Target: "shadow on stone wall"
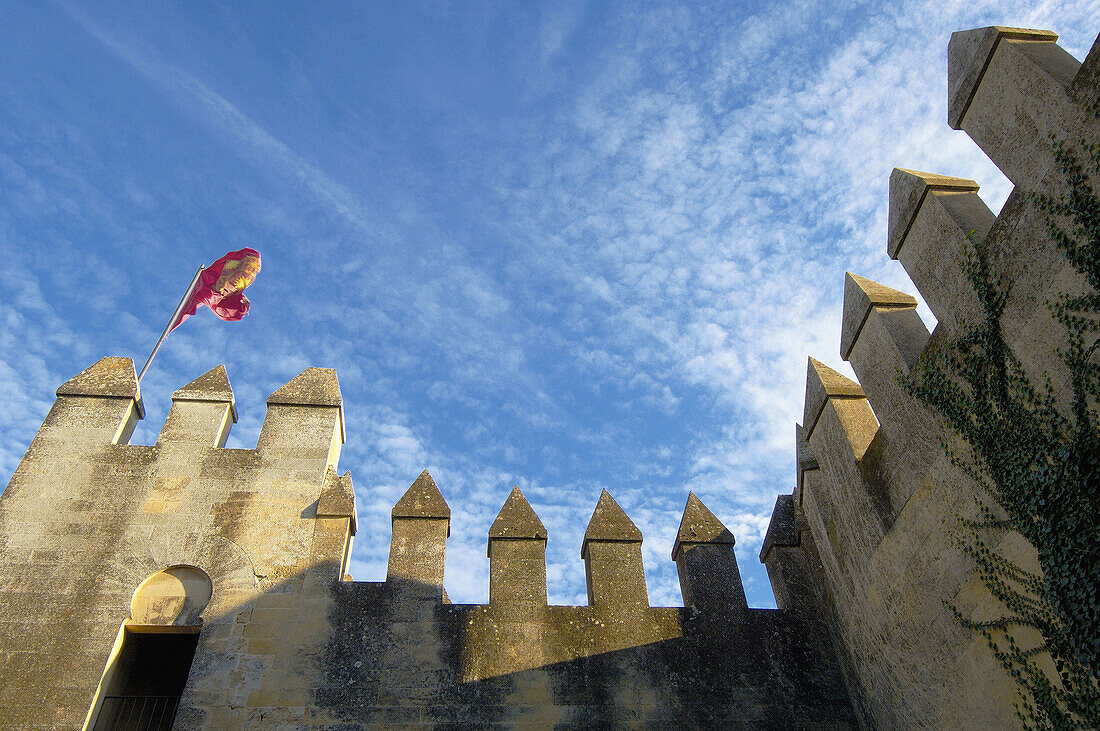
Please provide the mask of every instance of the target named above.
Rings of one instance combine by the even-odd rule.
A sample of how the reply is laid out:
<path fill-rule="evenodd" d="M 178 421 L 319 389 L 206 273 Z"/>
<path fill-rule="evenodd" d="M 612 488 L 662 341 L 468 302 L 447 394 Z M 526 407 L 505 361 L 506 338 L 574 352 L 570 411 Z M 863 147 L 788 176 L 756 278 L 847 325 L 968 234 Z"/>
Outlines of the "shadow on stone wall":
<path fill-rule="evenodd" d="M 384 582 L 333 582 L 318 592 L 304 592 L 309 577 L 295 576 L 270 588 L 249 605 L 206 621 L 176 728 L 212 727 L 227 722 L 270 725 L 289 723 L 341 728 L 386 725 L 456 725 L 479 727 L 502 724 L 756 728 L 854 727 L 856 723 L 836 661 L 818 636 L 807 635 L 795 614 L 776 610 L 741 609 L 701 612 L 692 608 L 638 608 L 625 611 L 574 606 L 519 607 L 448 604 L 438 598 L 438 587 L 407 580 Z M 326 564 L 311 567 L 305 574 L 335 576 L 338 566 Z"/>

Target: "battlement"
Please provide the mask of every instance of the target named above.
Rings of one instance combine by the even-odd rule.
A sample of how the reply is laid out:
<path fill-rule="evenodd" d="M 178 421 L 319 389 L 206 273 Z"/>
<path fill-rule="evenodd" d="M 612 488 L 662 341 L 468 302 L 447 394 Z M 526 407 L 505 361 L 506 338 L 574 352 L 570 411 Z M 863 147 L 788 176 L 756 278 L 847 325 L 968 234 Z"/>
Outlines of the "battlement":
<path fill-rule="evenodd" d="M 308 368 L 268 397 L 268 409 L 255 450 L 230 450 L 223 448 L 238 411 L 225 367 L 219 365 L 173 393 L 172 406 L 154 446 L 127 445 L 128 438 L 144 411 L 132 360 L 106 356 L 61 386 L 55 403 L 27 454 L 27 468 L 49 466 L 65 475 L 80 465 L 106 471 L 133 471 L 137 466 L 149 476 L 167 473 L 202 475 L 231 463 L 235 484 L 227 496 L 275 471 L 281 476 L 278 485 L 266 485 L 264 497 L 305 495 L 315 500 L 315 519 L 345 519 L 349 540 L 356 532 L 357 518 L 350 472 L 337 477 L 338 456 L 345 439 L 342 399 L 336 374 L 332 369 Z M 641 552 L 642 534 L 606 489 L 599 498 L 581 545 L 590 606 L 618 610 L 649 607 Z M 424 470 L 394 506 L 387 582 L 412 586 L 442 598 L 446 545 L 450 532 L 450 507 L 429 473 Z M 518 487 L 512 490 L 488 532 L 487 556 L 490 560 L 490 604 L 531 606 L 547 604 L 545 553 L 547 530 Z M 733 549 L 734 537 L 694 494 L 690 494 L 672 556 L 677 564 L 686 607 L 696 603 L 717 610 L 726 605 L 747 608 Z M 346 568 L 351 543 L 334 546 L 339 553 L 327 558 Z M 6 495 L 18 505 L 23 474 L 18 470 Z M 190 498 L 179 491 L 163 507 L 167 513 Z"/>
<path fill-rule="evenodd" d="M 132 359 L 105 356 L 57 389 L 57 399 L 36 438 L 91 445 L 105 441 L 114 445 L 127 445 L 137 421 L 144 418 L 145 411 Z M 268 410 L 256 449 L 260 452 L 310 454 L 324 452 L 325 466 L 335 466 L 345 435 L 342 401 L 335 371 L 321 368 L 308 368 L 268 397 Z M 171 409 L 155 446 L 190 449 L 223 448 L 231 426 L 238 418 L 234 395 L 224 366 L 219 365 L 173 393 Z M 295 427 L 292 431 L 284 427 L 292 421 Z"/>
<path fill-rule="evenodd" d="M 913 369 L 923 353 L 959 336 L 982 315 L 960 263 L 968 239 L 983 240 L 993 271 L 1013 283 L 1001 325 L 1029 375 L 1061 381 L 1056 349 L 1059 329 L 1045 304 L 1059 293 L 1082 293 L 1086 283 L 1052 242 L 1032 192 L 1058 192 L 1066 185 L 1052 155 L 1052 141 L 1100 141 L 1100 118 L 1095 113 L 1100 50 L 1095 46 L 1083 66 L 1057 45 L 1052 31 L 992 27 L 954 33 L 948 50 L 949 124 L 966 132 L 1016 186 L 998 217 L 989 211 L 974 180 L 899 168 L 890 175 L 886 255 L 900 262 L 939 323 L 931 334 L 918 315 L 916 297 L 851 273 L 845 274 L 840 356 L 852 366 L 857 382 L 810 357 L 803 420 L 796 428 L 797 475 L 794 491 L 778 500 L 762 552 L 779 605 L 823 619 L 846 658 L 849 678 L 866 719 L 885 727 L 1013 726 L 1013 685 L 981 642 L 955 624 L 941 602 L 949 597 L 976 619 L 987 619 L 996 607 L 980 591 L 971 569 L 952 544 L 949 529 L 955 516 L 973 516 L 979 488 L 952 466 L 940 448 L 946 436 L 939 418 L 905 392 L 897 377 Z M 1027 547 L 1012 547 L 1018 559 L 1037 567 Z"/>

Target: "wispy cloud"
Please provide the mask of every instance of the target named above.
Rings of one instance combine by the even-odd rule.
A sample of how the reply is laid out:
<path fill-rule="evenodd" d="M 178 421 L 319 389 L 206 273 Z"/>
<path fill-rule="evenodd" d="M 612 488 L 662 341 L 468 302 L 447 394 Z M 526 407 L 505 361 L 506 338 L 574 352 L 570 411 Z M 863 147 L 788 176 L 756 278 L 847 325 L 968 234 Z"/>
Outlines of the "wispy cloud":
<path fill-rule="evenodd" d="M 334 180 L 270 133 L 261 125 L 243 113 L 232 103 L 185 70 L 162 61 L 152 49 L 146 48 L 135 38 L 124 39 L 101 25 L 78 6 L 66 3 L 62 6 L 71 18 L 102 45 L 186 110 L 214 128 L 215 133 L 229 137 L 241 146 L 238 150 L 270 166 L 281 174 L 301 184 L 321 202 L 362 232 L 384 243 L 393 241 L 393 232 L 363 207 L 352 191 Z"/>

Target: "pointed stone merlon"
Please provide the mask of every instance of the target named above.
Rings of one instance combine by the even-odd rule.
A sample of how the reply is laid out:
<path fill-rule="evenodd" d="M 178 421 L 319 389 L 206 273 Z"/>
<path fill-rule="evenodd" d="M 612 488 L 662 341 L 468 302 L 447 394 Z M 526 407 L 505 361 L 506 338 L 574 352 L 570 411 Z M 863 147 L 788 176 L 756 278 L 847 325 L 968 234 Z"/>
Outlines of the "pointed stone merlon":
<path fill-rule="evenodd" d="M 960 266 L 960 259 L 965 248 L 972 245 L 968 240 L 980 241 L 988 234 L 996 218 L 977 194 L 978 184 L 972 180 L 898 168 L 894 168 L 889 181 L 888 255 L 900 262 L 939 322 L 953 332 L 957 332 L 959 320 L 972 320 L 979 312 L 977 302 Z"/>
<path fill-rule="evenodd" d="M 319 467 L 322 475 L 327 468 L 337 466 L 345 432 L 341 393 L 335 370 L 311 366 L 273 393 L 267 400 L 268 409 L 257 444 L 257 451 L 271 455 L 277 455 L 285 466 L 296 460 L 306 472 L 314 473 Z"/>
<path fill-rule="evenodd" d="M 449 533 L 450 509 L 428 471 L 424 470 L 396 504 L 391 513 L 392 536 L 386 582 L 396 583 L 419 589 L 434 596 L 442 597 L 446 543 Z"/>
<path fill-rule="evenodd" d="M 861 385 L 867 390 L 870 382 L 896 384 L 896 372 L 907 373 L 915 366 L 931 335 L 916 311 L 917 301 L 913 296 L 858 275 L 847 272 L 845 282 L 841 356 L 852 365 Z M 877 404 L 874 394 L 870 394 L 871 402 Z"/>
<path fill-rule="evenodd" d="M 916 316 L 917 300 L 913 296 L 878 283 L 866 278 L 848 272 L 845 276 L 844 298 L 840 357 L 847 361 L 851 352 L 873 311 L 880 313 L 894 311 L 909 312 Z"/>
<path fill-rule="evenodd" d="M 307 579 L 307 587 L 322 589 L 333 581 L 339 581 L 345 576 L 351 553 L 352 539 L 357 531 L 357 518 L 353 483 L 349 471 L 340 476 L 330 467 L 326 472 L 316 507 L 315 526 Z"/>
<path fill-rule="evenodd" d="M 734 552 L 735 538 L 722 522 L 704 505 L 694 493 L 689 494 L 671 557 L 677 566 L 684 606 L 700 609 L 748 608 Z"/>
<path fill-rule="evenodd" d="M 602 492 L 586 530 L 580 554 L 585 563 L 589 606 L 600 608 L 637 608 L 649 606 L 641 552 L 642 534 L 605 488 Z"/>
<path fill-rule="evenodd" d="M 1053 31 L 992 26 L 953 33 L 948 46 L 948 120 L 951 128 L 964 130 L 1015 185 L 1030 189 L 1036 188 L 1054 164 L 1050 136 L 1074 142 L 1079 138 L 1096 140 L 1097 122 L 1074 98 L 1073 83 L 1081 64 L 1055 43 L 1058 37 Z"/>
<path fill-rule="evenodd" d="M 878 424 L 860 385 L 813 358 L 809 358 L 806 389 L 804 418 L 806 442 L 815 446 L 815 433 L 824 421 L 835 419 L 847 441 L 847 445 L 857 461 L 862 458 L 878 430 Z"/>
<path fill-rule="evenodd" d="M 167 444 L 195 445 L 201 447 L 223 447 L 229 434 L 231 425 L 237 421 L 234 395 L 224 365 L 219 365 L 172 394 L 172 405 L 157 442 Z"/>
<path fill-rule="evenodd" d="M 545 606 L 547 602 L 547 590 L 545 556 L 547 530 L 517 486 L 511 492 L 490 528 L 486 553 L 490 561 L 490 605 L 502 605 Z"/>
<path fill-rule="evenodd" d="M 930 338 L 929 332 L 916 311 L 916 299 L 909 295 L 856 275 L 849 274 L 846 280 L 844 306 L 844 343 L 842 354 L 851 365 L 878 418 L 882 451 L 877 452 L 878 462 L 868 462 L 864 476 L 884 520 L 890 524 L 925 474 L 933 456 L 929 448 L 938 443 L 937 419 L 920 405 L 899 379 L 899 375 L 909 375 L 916 366 Z M 885 474 L 891 475 L 889 480 L 880 479 Z"/>
<path fill-rule="evenodd" d="M 126 444 L 139 420 L 143 418 L 145 413 L 132 359 L 119 357 L 104 357 L 60 386 L 55 393 L 57 397 L 36 438 L 88 444 L 99 443 Z"/>
<path fill-rule="evenodd" d="M 345 518 L 349 520 L 349 530 L 353 537 L 357 531 L 357 514 L 353 484 L 349 470 L 342 475 L 338 475 L 333 469 L 326 471 L 326 475 L 318 502 L 316 518 Z"/>
<path fill-rule="evenodd" d="M 780 495 L 777 499 L 760 554 L 760 561 L 765 564 L 778 609 L 790 609 L 805 603 L 810 570 L 809 559 L 803 545 L 807 541 L 811 541 L 808 524 L 801 510 L 796 504 L 793 495 Z"/>
<path fill-rule="evenodd" d="M 877 408 L 888 410 L 899 405 L 899 400 L 909 398 L 897 382 L 897 373 L 908 373 L 916 364 L 929 339 L 929 333 L 916 311 L 917 301 L 913 296 L 848 272 L 845 280 L 841 354 L 852 366 L 871 403 Z"/>

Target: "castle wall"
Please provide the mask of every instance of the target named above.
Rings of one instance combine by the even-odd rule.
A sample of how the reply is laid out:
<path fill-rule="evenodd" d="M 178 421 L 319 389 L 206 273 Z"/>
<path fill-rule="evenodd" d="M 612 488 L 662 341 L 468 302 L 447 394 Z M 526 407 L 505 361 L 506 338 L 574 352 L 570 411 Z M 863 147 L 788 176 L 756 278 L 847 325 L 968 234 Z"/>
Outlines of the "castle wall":
<path fill-rule="evenodd" d="M 385 583 L 343 580 L 356 520 L 351 476 L 335 472 L 344 434 L 340 391 L 333 371 L 310 368 L 274 393 L 255 450 L 223 448 L 236 413 L 228 378 L 220 366 L 176 392 L 165 425 L 153 447 L 125 443 L 143 409 L 131 360 L 106 357 L 61 387 L 55 404 L 0 500 L 0 664 L 0 725 L 6 728 L 78 728 L 114 701 L 101 700 L 126 670 L 117 642 L 123 627 L 144 632 L 198 632 L 197 645 L 174 728 L 357 727 L 367 725 L 505 724 L 716 725 L 729 728 L 851 726 L 856 720 L 833 648 L 795 612 L 747 609 L 728 529 L 692 494 L 673 551 L 688 607 L 651 608 L 646 594 L 640 532 L 607 491 L 600 497 L 581 548 L 591 606 L 547 606 L 545 566 L 546 528 L 516 488 L 489 530 L 490 602 L 486 605 L 450 605 L 442 586 L 451 509 L 426 471 L 393 508 L 390 564 Z"/>
<path fill-rule="evenodd" d="M 856 383 L 811 358 L 803 424 L 797 431 L 798 473 L 795 492 L 778 503 L 763 554 L 780 606 L 791 604 L 816 615 L 843 652 L 848 679 L 865 724 L 887 728 L 1013 728 L 1016 686 L 995 660 L 982 637 L 956 623 L 943 602 L 947 599 L 973 619 L 991 619 L 1003 614 L 953 544 L 951 531 L 958 517 L 976 517 L 977 486 L 950 464 L 940 447 L 946 436 L 937 416 L 903 392 L 896 375 L 909 372 L 920 356 L 961 334 L 980 315 L 977 302 L 959 267 L 959 255 L 969 235 L 988 240 L 993 270 L 1013 283 L 1002 324 L 1025 369 L 1039 382 L 1046 372 L 1057 387 L 1064 379 L 1055 353 L 1060 333 L 1045 303 L 1059 292 L 1083 292 L 1083 280 L 1053 245 L 1030 191 L 1059 191 L 1064 185 L 1050 150 L 1050 135 L 1070 141 L 1100 142 L 1100 123 L 1095 113 L 1100 43 L 1081 65 L 1055 44 L 1057 36 L 1049 31 L 989 28 L 955 33 L 949 47 L 949 122 L 969 135 L 1017 186 L 998 217 L 979 198 L 975 181 L 896 168 L 890 179 L 889 256 L 899 260 L 939 321 L 930 335 L 915 312 L 916 299 L 853 274 L 846 276 L 841 356 L 850 363 L 860 382 Z M 1033 548 L 1014 535 L 999 547 L 1003 553 L 1037 570 Z"/>

